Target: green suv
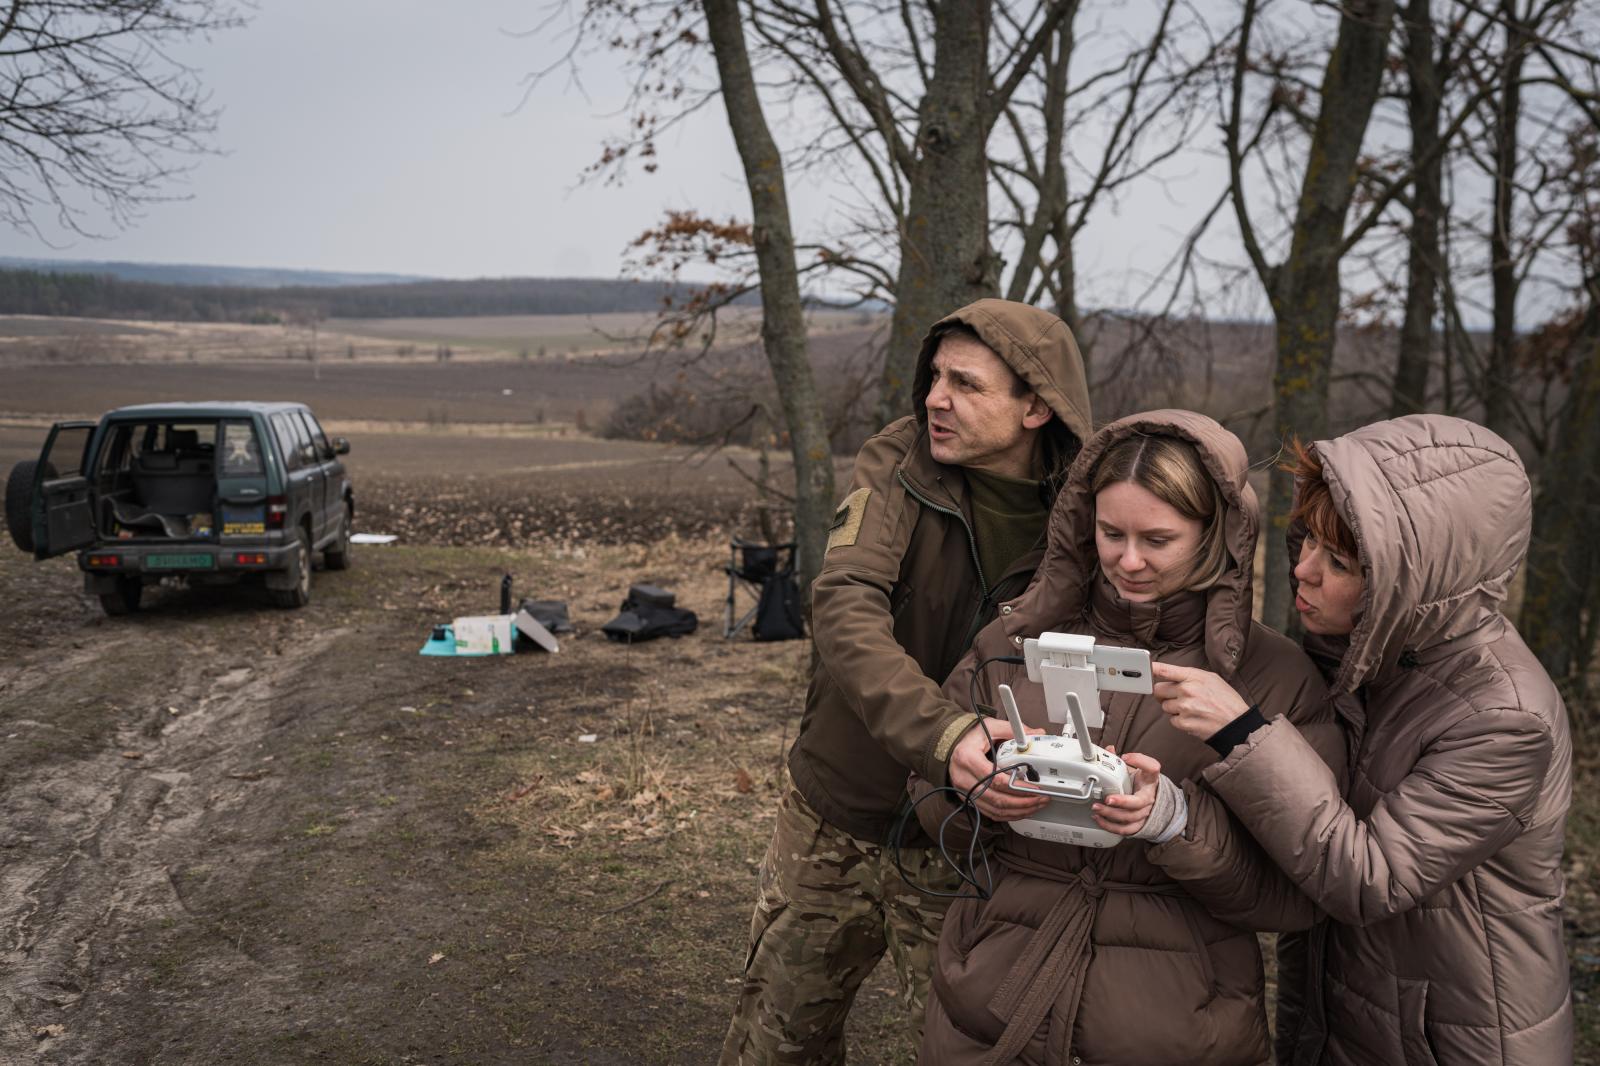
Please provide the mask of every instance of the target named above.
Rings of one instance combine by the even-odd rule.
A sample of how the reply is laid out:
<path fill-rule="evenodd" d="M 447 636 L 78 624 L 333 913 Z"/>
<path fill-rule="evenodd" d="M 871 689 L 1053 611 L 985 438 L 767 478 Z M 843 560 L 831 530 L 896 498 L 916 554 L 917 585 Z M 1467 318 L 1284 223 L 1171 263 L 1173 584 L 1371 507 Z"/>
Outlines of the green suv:
<path fill-rule="evenodd" d="M 88 592 L 97 595 L 108 615 L 137 611 L 144 586 L 178 574 L 192 584 L 228 584 L 251 578 L 264 584 L 275 603 L 292 608 L 309 603 L 313 553 L 321 550 L 328 570 L 348 568 L 354 504 L 351 482 L 341 457 L 349 452 L 348 440 L 328 437 L 310 410 L 300 403 L 205 403 L 144 404 L 120 408 L 93 422 L 63 422 L 53 425 L 39 459 L 15 464 L 5 487 L 5 518 L 14 542 L 40 560 L 76 550 Z"/>

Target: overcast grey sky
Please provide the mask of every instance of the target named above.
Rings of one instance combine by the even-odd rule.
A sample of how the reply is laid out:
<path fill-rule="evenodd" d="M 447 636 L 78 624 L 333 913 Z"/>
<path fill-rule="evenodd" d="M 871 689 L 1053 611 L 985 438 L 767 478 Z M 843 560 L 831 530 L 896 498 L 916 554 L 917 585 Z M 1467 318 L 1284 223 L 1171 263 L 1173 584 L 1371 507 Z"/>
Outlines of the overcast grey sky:
<path fill-rule="evenodd" d="M 551 78 L 519 109 L 522 76 L 560 53 L 557 39 L 512 36 L 536 26 L 544 4 L 495 0 L 443 5 L 434 0 L 261 0 L 248 26 L 187 47 L 180 54 L 199 69 L 222 113 L 213 156 L 198 157 L 185 183 L 170 190 L 187 199 L 153 206 L 135 226 L 106 240 L 54 237 L 57 247 L 10 232 L 0 242 L 4 254 L 466 276 L 616 276 L 628 240 L 673 208 L 694 208 L 706 214 L 748 216 L 749 207 L 724 113 L 715 105 L 663 139 L 661 172 L 635 175 L 626 186 L 579 185 L 580 172 L 600 153 L 604 136 L 619 129 L 626 87 L 612 54 L 602 52 L 584 61 L 586 96 Z M 1151 190 L 1111 209 L 1078 243 L 1085 278 L 1118 276 L 1140 262 L 1152 269 L 1171 252 L 1201 193 L 1181 182 L 1176 190 Z M 813 174 L 790 188 L 800 229 L 822 230 L 838 206 Z"/>
<path fill-rule="evenodd" d="M 584 80 L 590 100 L 554 81 L 519 109 L 521 75 L 552 54 L 550 43 L 507 35 L 534 26 L 541 4 L 504 0 L 443 4 L 433 0 L 261 0 L 250 24 L 178 52 L 199 69 L 222 114 L 215 144 L 221 155 L 199 157 L 185 183 L 171 189 L 185 201 L 156 205 L 132 228 L 107 240 L 54 238 L 56 247 L 9 232 L 0 242 L 6 254 L 394 272 L 447 276 L 556 275 L 615 276 L 622 247 L 669 206 L 696 206 L 719 213 L 741 209 L 742 188 L 730 179 L 738 167 L 725 126 L 702 120 L 665 145 L 695 164 L 626 188 L 575 187 L 584 164 L 594 159 L 623 95 L 623 83 L 598 63 Z"/>

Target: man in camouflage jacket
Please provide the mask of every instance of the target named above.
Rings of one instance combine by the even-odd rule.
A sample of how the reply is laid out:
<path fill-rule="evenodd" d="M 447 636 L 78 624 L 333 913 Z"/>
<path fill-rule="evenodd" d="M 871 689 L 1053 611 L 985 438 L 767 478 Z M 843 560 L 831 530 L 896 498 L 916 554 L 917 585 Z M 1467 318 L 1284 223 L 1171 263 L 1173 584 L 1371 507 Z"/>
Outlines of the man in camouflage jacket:
<path fill-rule="evenodd" d="M 953 893 L 959 880 L 913 819 L 900 858 L 912 882 L 901 876 L 887 838 L 903 808 L 907 774 L 968 788 L 987 750 L 974 716 L 941 695 L 940 685 L 1000 601 L 1020 593 L 1031 576 L 1055 489 L 1092 424 L 1082 359 L 1070 331 L 1058 317 L 1023 304 L 988 298 L 936 322 L 922 345 L 913 390 L 915 415 L 897 420 L 867 442 L 858 455 L 850 488 L 838 510 L 813 594 L 813 629 L 818 655 L 798 736 L 787 759 L 794 786 L 783 799 L 761 873 L 740 998 L 722 1053 L 722 1064 L 832 1063 L 844 1060 L 844 1021 L 860 983 L 888 950 L 898 972 L 912 1038 L 919 1041 L 929 969 L 947 899 L 922 894 L 914 885 Z"/>

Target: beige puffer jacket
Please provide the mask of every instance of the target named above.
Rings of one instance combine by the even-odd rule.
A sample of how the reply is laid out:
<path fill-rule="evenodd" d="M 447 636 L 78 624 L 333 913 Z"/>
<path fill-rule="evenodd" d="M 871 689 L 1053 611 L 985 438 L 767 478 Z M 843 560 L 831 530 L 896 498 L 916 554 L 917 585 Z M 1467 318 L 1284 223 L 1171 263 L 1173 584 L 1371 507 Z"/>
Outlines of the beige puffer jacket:
<path fill-rule="evenodd" d="M 1571 785 L 1569 724 L 1556 688 L 1498 608 L 1525 555 L 1530 531 L 1530 487 L 1511 446 L 1472 422 L 1440 416 L 1408 416 L 1315 444 L 1336 506 L 1356 538 L 1365 588 L 1354 631 L 1341 645 L 1331 686 L 1351 715 L 1352 784 L 1342 791 L 1292 723 L 1271 722 L 1204 775 L 1302 889 L 1334 920 L 1317 938 L 1326 960 L 1301 1018 L 1279 1016 L 1297 1063 L 1428 1066 L 1552 1065 L 1572 1060 L 1573 1024 L 1562 930 L 1561 854 Z M 1296 557 L 1303 530 L 1290 535 Z"/>
<path fill-rule="evenodd" d="M 1184 835 L 1159 847 L 1134 839 L 1104 851 L 1037 841 L 1003 830 L 993 845 L 994 891 L 991 900 L 959 900 L 948 913 L 934 969 L 921 1062 L 927 1064 L 992 1063 L 1101 1064 L 1172 1063 L 1233 1065 L 1270 1062 L 1257 930 L 1305 928 L 1316 918 L 1314 909 L 1205 788 L 1186 784 L 1191 817 Z M 969 681 L 983 709 L 995 706 L 998 683 L 1010 683 L 1028 724 L 1048 726 L 1040 686 L 1027 682 L 1023 667 L 981 660 L 1019 653 L 1022 639 L 1050 630 L 1093 634 L 1100 643 L 1148 647 L 1160 661 L 1215 670 L 1231 680 L 1269 718 L 1288 715 L 1340 766 L 1343 744 L 1319 675 L 1295 644 L 1251 621 L 1251 574 L 1259 517 L 1242 445 L 1216 422 L 1189 412 L 1159 411 L 1114 422 L 1086 443 L 1051 514 L 1046 555 L 1031 586 L 984 629 L 945 686 L 949 697 L 970 706 Z M 1138 432 L 1176 435 L 1194 442 L 1225 496 L 1225 540 L 1237 565 L 1211 590 L 1176 594 L 1157 603 L 1131 604 L 1117 596 L 1099 575 L 1090 477 L 1095 464 L 1111 444 Z M 1154 756 L 1173 780 L 1195 779 L 1217 756 L 1208 746 L 1172 728 L 1153 696 L 1102 693 L 1106 720 L 1097 742 Z M 921 804 L 917 814 L 933 832 L 949 809 L 938 795 Z"/>

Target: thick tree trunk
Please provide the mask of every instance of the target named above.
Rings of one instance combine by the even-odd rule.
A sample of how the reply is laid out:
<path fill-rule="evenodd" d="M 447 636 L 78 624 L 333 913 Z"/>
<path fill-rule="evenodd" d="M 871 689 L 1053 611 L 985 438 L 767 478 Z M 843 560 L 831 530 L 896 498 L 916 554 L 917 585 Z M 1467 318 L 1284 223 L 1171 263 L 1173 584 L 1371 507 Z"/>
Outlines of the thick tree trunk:
<path fill-rule="evenodd" d="M 879 418 L 886 423 L 911 412 L 910 389 L 921 339 L 933 322 L 970 301 L 998 294 L 999 261 L 989 245 L 986 94 L 990 86 L 987 54 L 991 14 L 989 0 L 945 0 L 931 7 L 935 17 L 934 68 L 922 102 L 908 207 L 900 238 L 900 260 L 895 307 L 881 381 Z"/>
<path fill-rule="evenodd" d="M 1379 90 L 1395 0 L 1353 0 L 1344 6 L 1337 38 L 1325 72 L 1319 110 L 1295 218 L 1290 254 L 1273 276 L 1272 297 L 1277 323 L 1277 357 L 1274 378 L 1275 429 L 1281 440 L 1294 436 L 1309 440 L 1326 435 L 1328 386 L 1340 299 L 1339 268 L 1347 214 L 1354 190 L 1360 149 Z M 1290 603 L 1287 550 L 1284 534 L 1294 490 L 1292 475 L 1274 467 L 1270 477 L 1263 621 L 1279 629 L 1288 628 Z"/>
<path fill-rule="evenodd" d="M 834 472 L 830 444 L 807 353 L 807 340 L 782 159 L 766 122 L 749 62 L 737 0 L 705 0 L 704 7 L 730 124 L 742 162 L 752 201 L 754 244 L 760 272 L 763 311 L 762 338 L 790 437 L 795 479 L 795 530 L 802 587 L 807 590 L 819 569 L 835 502 Z"/>
<path fill-rule="evenodd" d="M 1519 620 L 1520 632 L 1553 678 L 1580 680 L 1591 656 L 1595 624 L 1592 614 L 1584 625 L 1584 612 L 1600 606 L 1600 277 L 1590 283 L 1590 304 L 1582 331 L 1582 347 L 1567 396 L 1540 473 L 1533 515 L 1533 538 L 1527 562 L 1527 583 Z"/>
<path fill-rule="evenodd" d="M 1506 46 L 1500 74 L 1501 93 L 1497 108 L 1493 143 L 1494 185 L 1490 239 L 1490 266 L 1492 317 L 1490 352 L 1481 386 L 1485 425 L 1502 436 L 1509 436 L 1512 428 L 1512 392 L 1518 282 L 1512 241 L 1518 158 L 1518 131 L 1522 69 L 1528 46 L 1527 29 L 1518 16 L 1515 0 L 1502 0 L 1499 11 L 1506 30 Z"/>
<path fill-rule="evenodd" d="M 1403 15 L 1406 35 L 1406 65 L 1409 79 L 1408 110 L 1412 141 L 1412 159 L 1420 162 L 1413 185 L 1413 201 L 1406 298 L 1389 417 L 1396 417 L 1424 410 L 1433 346 L 1438 284 L 1437 272 L 1441 267 L 1440 220 L 1442 216 L 1442 157 L 1437 150 L 1443 85 L 1442 71 L 1436 57 L 1431 0 L 1411 0 Z"/>

